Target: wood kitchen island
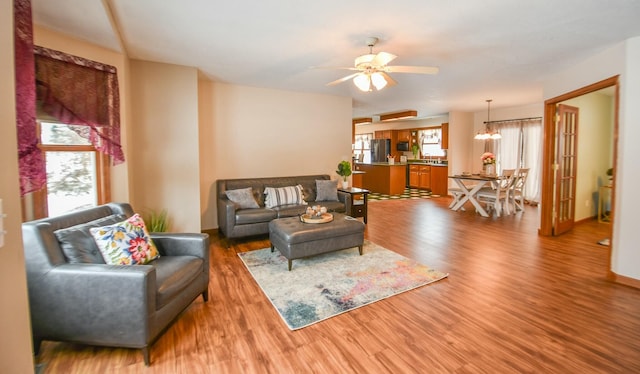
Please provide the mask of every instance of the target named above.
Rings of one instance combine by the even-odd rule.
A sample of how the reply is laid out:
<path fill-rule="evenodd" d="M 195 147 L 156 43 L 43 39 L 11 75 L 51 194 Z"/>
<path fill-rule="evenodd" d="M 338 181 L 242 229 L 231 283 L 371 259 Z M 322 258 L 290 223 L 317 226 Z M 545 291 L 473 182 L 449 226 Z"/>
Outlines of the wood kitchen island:
<path fill-rule="evenodd" d="M 391 195 L 402 194 L 406 186 L 406 173 L 407 163 L 396 163 L 392 164 L 386 163 L 356 163 L 355 170 L 364 171 L 362 183 L 362 187 L 373 192 Z"/>

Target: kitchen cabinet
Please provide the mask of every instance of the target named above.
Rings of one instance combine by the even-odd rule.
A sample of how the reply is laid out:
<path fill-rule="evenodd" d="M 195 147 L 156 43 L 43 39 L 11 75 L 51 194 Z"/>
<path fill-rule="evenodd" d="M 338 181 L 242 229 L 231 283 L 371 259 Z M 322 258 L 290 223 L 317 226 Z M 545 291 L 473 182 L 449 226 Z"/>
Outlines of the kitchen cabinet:
<path fill-rule="evenodd" d="M 355 166 L 352 175 L 352 185 L 353 187 L 362 188 L 363 184 L 363 174 L 365 174 L 365 172 L 356 170 L 358 166 Z"/>
<path fill-rule="evenodd" d="M 400 142 L 407 142 L 411 143 L 411 131 L 409 130 L 398 130 L 397 135 L 397 140 Z"/>
<path fill-rule="evenodd" d="M 449 124 L 447 123 L 442 123 L 441 126 L 441 149 L 448 149 L 448 142 L 449 128 Z"/>
<path fill-rule="evenodd" d="M 409 164 L 409 184 L 411 188 L 427 189 L 431 189 L 431 166 L 427 165 Z"/>
<path fill-rule="evenodd" d="M 435 195 L 447 196 L 448 192 L 448 167 L 445 165 L 431 165 L 409 164 L 409 184 L 410 188 L 428 189 Z"/>
<path fill-rule="evenodd" d="M 431 186 L 430 186 L 432 194 L 437 195 L 444 196 L 448 196 L 448 180 L 449 182 L 448 173 L 448 166 L 432 166 L 430 175 L 431 177 Z"/>
<path fill-rule="evenodd" d="M 374 138 L 377 139 L 391 139 L 392 137 L 392 130 L 383 130 L 379 131 L 375 131 L 374 134 Z"/>
<path fill-rule="evenodd" d="M 393 195 L 402 194 L 404 191 L 406 183 L 406 165 L 397 163 L 392 165 L 384 163 L 368 164 L 360 164 L 356 164 L 356 169 L 363 172 L 362 188 L 378 193 Z"/>

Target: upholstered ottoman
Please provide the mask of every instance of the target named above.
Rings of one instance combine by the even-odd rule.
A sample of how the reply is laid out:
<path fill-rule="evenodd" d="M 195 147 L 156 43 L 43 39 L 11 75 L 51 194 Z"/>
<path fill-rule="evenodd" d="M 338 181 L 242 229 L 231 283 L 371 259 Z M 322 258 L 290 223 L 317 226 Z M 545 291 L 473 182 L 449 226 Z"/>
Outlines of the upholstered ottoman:
<path fill-rule="evenodd" d="M 292 217 L 272 220 L 269 224 L 269 234 L 272 252 L 277 248 L 284 257 L 288 259 L 289 272 L 292 267 L 292 260 L 347 248 L 358 247 L 360 255 L 362 255 L 364 238 L 364 224 L 355 218 L 338 213 L 333 213 L 333 221 L 325 223 L 303 223 L 299 217 Z"/>

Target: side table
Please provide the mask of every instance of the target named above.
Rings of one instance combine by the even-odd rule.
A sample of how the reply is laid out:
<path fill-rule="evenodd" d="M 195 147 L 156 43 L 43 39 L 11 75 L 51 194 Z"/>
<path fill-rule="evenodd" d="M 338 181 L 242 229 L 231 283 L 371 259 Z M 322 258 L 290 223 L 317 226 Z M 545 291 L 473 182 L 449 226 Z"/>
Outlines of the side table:
<path fill-rule="evenodd" d="M 338 188 L 338 190 L 350 194 L 352 203 L 348 210 L 348 214 L 353 217 L 363 217 L 364 223 L 367 224 L 367 196 L 370 192 L 369 190 L 356 187 L 351 187 L 349 188 Z"/>

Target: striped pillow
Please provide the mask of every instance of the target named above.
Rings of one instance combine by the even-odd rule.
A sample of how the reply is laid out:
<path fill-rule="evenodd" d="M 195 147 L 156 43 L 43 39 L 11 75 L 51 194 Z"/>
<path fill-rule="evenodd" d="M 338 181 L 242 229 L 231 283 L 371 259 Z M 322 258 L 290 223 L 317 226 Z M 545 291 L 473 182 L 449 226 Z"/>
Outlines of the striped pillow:
<path fill-rule="evenodd" d="M 301 185 L 297 185 L 295 186 L 290 186 L 277 188 L 271 187 L 266 187 L 264 192 L 266 196 L 265 203 L 266 208 L 272 208 L 283 205 L 295 204 L 302 205 L 308 205 L 303 199 L 303 189 Z"/>

